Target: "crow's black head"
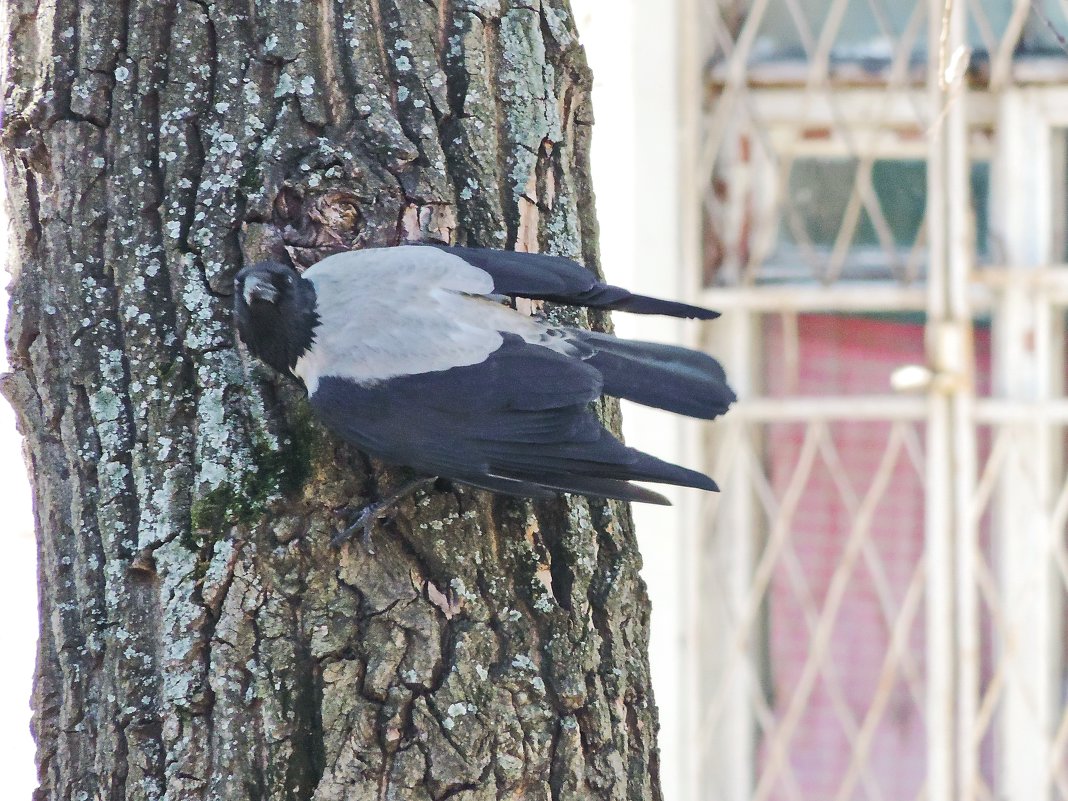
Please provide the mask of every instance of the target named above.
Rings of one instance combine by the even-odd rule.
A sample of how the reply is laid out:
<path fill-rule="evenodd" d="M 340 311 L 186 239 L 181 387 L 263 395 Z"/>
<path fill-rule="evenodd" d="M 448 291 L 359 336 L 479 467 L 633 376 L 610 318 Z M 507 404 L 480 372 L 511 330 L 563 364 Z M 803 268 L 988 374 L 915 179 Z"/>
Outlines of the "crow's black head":
<path fill-rule="evenodd" d="M 314 339 L 314 331 L 319 321 L 316 311 L 316 294 L 311 282 L 301 277 L 296 271 L 277 262 L 265 261 L 244 268 L 235 276 L 234 309 L 237 326 L 241 337 L 253 354 L 280 372 L 291 374 L 296 362 L 310 347 Z"/>

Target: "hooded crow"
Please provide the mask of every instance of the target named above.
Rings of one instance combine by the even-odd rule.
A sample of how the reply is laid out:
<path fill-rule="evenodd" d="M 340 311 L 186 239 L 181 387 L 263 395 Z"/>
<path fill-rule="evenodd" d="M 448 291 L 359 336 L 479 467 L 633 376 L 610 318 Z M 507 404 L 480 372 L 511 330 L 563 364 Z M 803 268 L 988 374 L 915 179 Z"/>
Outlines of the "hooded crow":
<path fill-rule="evenodd" d="M 635 480 L 717 490 L 711 478 L 625 446 L 600 424 L 590 404 L 605 394 L 690 416 L 711 419 L 725 412 L 735 398 L 720 365 L 708 355 L 677 346 L 619 339 L 611 335 L 561 326 L 516 311 L 501 301 L 519 296 L 584 307 L 709 320 L 719 315 L 704 308 L 637 295 L 604 283 L 579 264 L 558 256 L 442 245 L 409 245 L 339 253 L 325 258 L 302 273 L 270 260 L 243 268 L 235 278 L 234 310 L 238 329 L 250 352 L 277 370 L 302 381 L 312 407 L 328 428 L 369 455 L 416 471 L 497 492 L 544 499 L 559 491 L 662 504 L 669 503 L 663 496 L 630 482 Z M 379 508 L 351 528 L 363 525 L 366 537 Z"/>

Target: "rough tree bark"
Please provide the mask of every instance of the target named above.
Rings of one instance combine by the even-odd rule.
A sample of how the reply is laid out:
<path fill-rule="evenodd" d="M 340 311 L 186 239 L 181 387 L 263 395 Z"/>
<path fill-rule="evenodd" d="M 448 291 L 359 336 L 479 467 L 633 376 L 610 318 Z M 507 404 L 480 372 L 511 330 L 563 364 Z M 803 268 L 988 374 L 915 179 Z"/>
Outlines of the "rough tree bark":
<path fill-rule="evenodd" d="M 39 556 L 41 631 L 33 704 L 42 799 L 658 799 L 660 794 L 647 654 L 648 607 L 628 510 L 621 505 L 576 498 L 538 505 L 463 489 L 421 493 L 378 533 L 374 557 L 356 546 L 333 550 L 328 541 L 348 513 L 399 479 L 401 473 L 368 461 L 318 428 L 297 389 L 243 356 L 230 325 L 231 276 L 243 263 L 284 251 L 303 266 L 334 250 L 427 237 L 564 253 L 596 266 L 597 244 L 589 177 L 590 78 L 566 0 L 9 0 L 3 148 L 14 234 L 13 295 L 7 341 L 13 367 L 2 388 L 18 412 L 33 476 Z"/>

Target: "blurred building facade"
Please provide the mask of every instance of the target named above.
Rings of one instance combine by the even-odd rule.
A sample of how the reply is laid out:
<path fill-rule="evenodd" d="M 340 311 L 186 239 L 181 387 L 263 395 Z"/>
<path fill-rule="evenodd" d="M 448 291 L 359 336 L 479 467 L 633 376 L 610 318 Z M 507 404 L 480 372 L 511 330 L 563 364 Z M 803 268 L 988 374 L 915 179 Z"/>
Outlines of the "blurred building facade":
<path fill-rule="evenodd" d="M 705 329 L 707 349 L 723 359 L 742 400 L 723 422 L 704 430 L 705 461 L 724 492 L 690 514 L 698 528 L 685 599 L 689 706 L 684 797 L 727 801 L 1068 799 L 1066 467 L 1065 326 L 1068 297 L 1068 26 L 1064 3 L 843 0 L 680 0 L 680 114 L 685 135 L 681 215 L 683 250 L 704 302 L 727 313 Z"/>

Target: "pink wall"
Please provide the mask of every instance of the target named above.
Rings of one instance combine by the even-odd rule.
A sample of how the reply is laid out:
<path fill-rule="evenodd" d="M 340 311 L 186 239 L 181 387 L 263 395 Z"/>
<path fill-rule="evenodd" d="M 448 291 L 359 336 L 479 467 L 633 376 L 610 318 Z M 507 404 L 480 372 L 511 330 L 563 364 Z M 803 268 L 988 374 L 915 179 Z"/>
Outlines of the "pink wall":
<path fill-rule="evenodd" d="M 854 759 L 856 735 L 882 686 L 889 689 L 889 699 L 879 716 L 864 764 L 884 799 L 915 799 L 925 778 L 924 665 L 924 604 L 922 596 L 906 637 L 914 680 L 910 686 L 899 663 L 883 676 L 891 631 L 923 553 L 924 494 L 921 474 L 903 449 L 894 458 L 890 479 L 876 506 L 870 529 L 870 545 L 881 567 L 890 618 L 883 611 L 874 571 L 862 556 L 854 564 L 834 620 L 827 658 L 807 698 L 788 750 L 793 780 L 805 799 L 834 799 Z M 806 605 L 821 612 L 851 532 L 853 518 L 841 486 L 844 481 L 858 500 L 865 496 L 887 447 L 892 425 L 881 422 L 835 422 L 829 430 L 841 468 L 834 473 L 824 455 L 817 456 L 792 521 L 789 543 L 776 563 L 767 598 L 767 691 L 773 716 L 780 723 L 799 697 L 799 684 L 809 655 L 814 621 L 806 622 Z M 891 395 L 889 376 L 896 367 L 925 362 L 922 324 L 805 314 L 798 318 L 798 369 L 792 374 L 783 357 L 786 342 L 779 316 L 769 316 L 765 325 L 767 395 Z M 774 496 L 781 500 L 797 466 L 806 428 L 805 424 L 774 424 L 767 429 L 765 457 Z M 975 346 L 985 385 L 989 371 L 989 336 L 980 329 Z M 761 771 L 770 759 L 769 740 L 760 743 Z M 869 798 L 860 780 L 846 798 Z M 780 774 L 773 798 L 790 798 Z M 921 447 L 919 471 L 922 471 L 923 424 L 912 425 Z"/>

